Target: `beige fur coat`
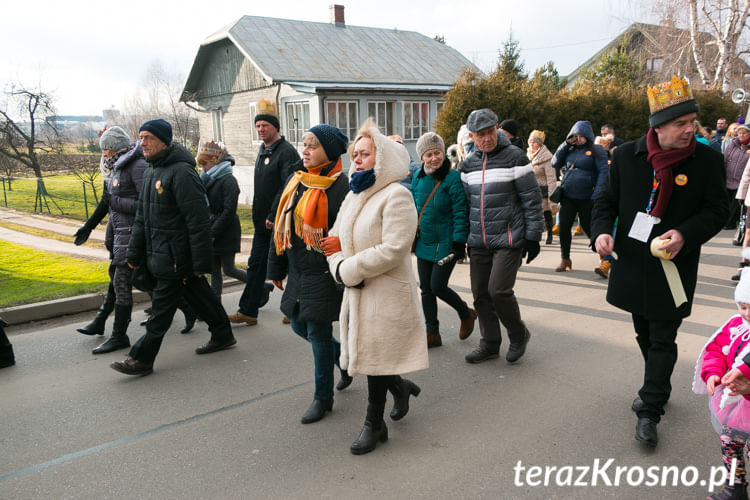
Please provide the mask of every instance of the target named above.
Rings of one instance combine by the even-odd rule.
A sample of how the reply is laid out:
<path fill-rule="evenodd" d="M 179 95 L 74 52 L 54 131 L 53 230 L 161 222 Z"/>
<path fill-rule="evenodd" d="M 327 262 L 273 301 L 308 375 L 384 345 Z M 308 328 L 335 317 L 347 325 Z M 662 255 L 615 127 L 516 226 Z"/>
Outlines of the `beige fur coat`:
<path fill-rule="evenodd" d="M 331 273 L 335 276 L 338 269 L 341 280 L 346 286 L 340 316 L 341 353 L 340 364 L 352 375 L 390 375 L 407 373 L 428 368 L 428 360 L 424 318 L 412 265 L 410 250 L 417 225 L 417 214 L 411 193 L 398 182 L 408 174 L 409 157 L 405 148 L 374 130 L 373 137 L 376 149 L 375 184 L 360 193 L 350 192 L 344 200 L 330 234 L 340 237 L 342 251 L 328 257 Z M 351 288 L 364 281 L 364 288 Z M 355 171 L 352 163 L 349 176 Z"/>

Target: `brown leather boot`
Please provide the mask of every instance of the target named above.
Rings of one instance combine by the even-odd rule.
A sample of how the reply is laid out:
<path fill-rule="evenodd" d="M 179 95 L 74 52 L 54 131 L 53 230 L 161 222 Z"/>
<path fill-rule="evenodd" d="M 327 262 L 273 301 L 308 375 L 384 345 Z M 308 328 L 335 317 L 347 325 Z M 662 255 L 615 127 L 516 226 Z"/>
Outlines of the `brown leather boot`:
<path fill-rule="evenodd" d="M 559 265 L 555 270 L 555 272 L 563 272 L 567 270 L 572 270 L 572 261 L 568 258 L 563 258 L 562 260 L 561 258 L 561 262 Z"/>
<path fill-rule="evenodd" d="M 427 342 L 428 348 L 437 347 L 442 345 L 442 341 L 441 337 L 439 333 L 427 333 Z"/>
<path fill-rule="evenodd" d="M 459 340 L 464 340 L 468 338 L 471 334 L 473 332 L 477 315 L 475 310 L 470 308 L 469 311 L 470 315 L 466 318 L 461 320 L 459 335 Z"/>

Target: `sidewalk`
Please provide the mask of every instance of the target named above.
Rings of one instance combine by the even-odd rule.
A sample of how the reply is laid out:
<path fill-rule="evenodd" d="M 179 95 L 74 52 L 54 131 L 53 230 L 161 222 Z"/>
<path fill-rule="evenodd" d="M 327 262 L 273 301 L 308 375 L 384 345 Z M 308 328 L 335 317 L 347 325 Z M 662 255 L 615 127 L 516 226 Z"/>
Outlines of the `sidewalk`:
<path fill-rule="evenodd" d="M 64 217 L 36 214 L 0 207 L 0 221 L 51 232 L 69 237 L 69 242 L 46 238 L 5 228 L 0 226 L 0 240 L 26 246 L 45 251 L 104 261 L 109 260 L 109 253 L 106 249 L 85 244 L 77 247 L 73 242 L 75 233 L 82 224 L 80 221 Z M 101 294 L 94 293 L 49 301 L 0 309 L 0 315 L 8 324 L 12 325 L 94 310 L 100 306 L 103 299 Z M 237 263 L 245 263 L 252 244 L 252 236 L 242 236 L 241 251 L 237 256 Z M 106 224 L 100 224 L 90 235 L 89 242 L 104 242 Z M 133 299 L 136 303 L 150 300 L 147 294 L 134 290 Z M 236 280 L 226 280 L 224 287 L 231 286 L 238 283 Z"/>

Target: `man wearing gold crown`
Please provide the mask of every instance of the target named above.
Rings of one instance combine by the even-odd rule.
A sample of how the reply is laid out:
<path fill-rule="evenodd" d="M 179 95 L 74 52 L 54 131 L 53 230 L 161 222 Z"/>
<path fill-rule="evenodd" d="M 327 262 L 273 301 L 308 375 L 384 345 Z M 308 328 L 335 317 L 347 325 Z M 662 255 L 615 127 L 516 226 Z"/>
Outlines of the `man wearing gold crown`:
<path fill-rule="evenodd" d="M 252 216 L 255 231 L 250 255 L 248 260 L 247 279 L 244 289 L 239 301 L 238 311 L 227 316 L 232 323 L 245 323 L 252 326 L 257 324 L 258 309 L 263 298 L 269 252 L 272 238 L 273 221 L 276 215 L 272 211 L 273 204 L 292 172 L 292 165 L 301 159 L 298 152 L 284 137 L 279 134 L 280 124 L 274 104 L 265 100 L 261 100 L 258 107 L 259 112 L 254 119 L 255 128 L 262 143 L 256 160 L 254 172 L 254 187 Z"/>
<path fill-rule="evenodd" d="M 670 81 L 648 90 L 650 110 L 648 134 L 635 141 L 626 143 L 615 150 L 608 176 L 593 207 L 591 242 L 601 256 L 613 255 L 607 294 L 608 302 L 631 313 L 637 341 L 645 363 L 643 384 L 631 407 L 638 417 L 635 438 L 652 448 L 658 443 L 657 427 L 671 392 L 670 378 L 677 359 L 676 335 L 682 319 L 690 315 L 696 283 L 701 246 L 719 232 L 729 214 L 724 186 L 725 178 L 722 156 L 708 146 L 696 143 L 692 127 L 699 107 L 686 80 L 675 77 Z M 612 227 L 619 216 L 617 235 L 612 237 Z"/>

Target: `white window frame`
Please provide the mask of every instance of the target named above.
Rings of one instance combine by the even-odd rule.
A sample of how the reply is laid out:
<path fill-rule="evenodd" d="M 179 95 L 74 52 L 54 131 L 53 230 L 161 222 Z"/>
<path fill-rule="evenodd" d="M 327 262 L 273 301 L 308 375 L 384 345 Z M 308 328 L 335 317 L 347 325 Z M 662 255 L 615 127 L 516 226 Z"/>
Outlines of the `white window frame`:
<path fill-rule="evenodd" d="M 351 139 L 355 138 L 359 125 L 359 101 L 353 100 L 327 100 L 325 103 L 325 123 L 337 127 L 346 135 Z M 345 103 L 346 107 L 346 124 L 340 124 L 338 118 L 338 106 Z M 329 105 L 335 105 L 336 111 L 335 116 L 331 117 L 329 113 Z M 351 106 L 354 106 L 354 111 L 355 121 L 351 123 Z"/>
<path fill-rule="evenodd" d="M 379 100 L 375 101 L 368 101 L 368 117 L 373 118 L 376 124 L 383 134 L 387 136 L 396 134 L 396 125 L 397 121 L 396 106 L 396 101 Z M 372 113 L 370 107 L 375 106 L 375 113 Z M 382 116 L 380 108 L 382 105 L 383 111 Z M 390 128 L 388 127 L 389 121 L 390 117 Z"/>
<path fill-rule="evenodd" d="M 258 135 L 257 131 L 255 127 L 254 119 L 257 114 L 257 102 L 251 102 L 249 104 L 249 108 L 251 131 L 251 139 L 253 143 L 260 143 L 261 141 Z"/>
<path fill-rule="evenodd" d="M 212 132 L 213 140 L 219 142 L 224 142 L 223 112 L 222 108 L 217 108 L 212 110 L 211 111 L 211 118 Z"/>
<path fill-rule="evenodd" d="M 310 112 L 309 101 L 294 101 L 285 103 L 286 119 L 286 138 L 290 143 L 297 144 L 302 142 L 302 137 L 306 131 L 310 128 Z M 295 126 L 295 118 L 297 119 Z"/>
<path fill-rule="evenodd" d="M 646 60 L 646 69 L 653 72 L 660 72 L 663 67 L 664 59 L 659 57 L 654 57 Z"/>
<path fill-rule="evenodd" d="M 445 102 L 443 101 L 437 101 L 436 104 L 436 110 L 435 119 L 433 120 L 432 127 L 434 129 L 435 122 L 440 112 L 445 106 Z"/>
<path fill-rule="evenodd" d="M 430 118 L 429 101 L 404 101 L 402 104 L 402 118 L 403 140 L 417 140 L 420 136 L 429 131 L 430 125 Z M 410 108 L 409 116 L 411 117 L 411 122 L 407 124 L 407 107 Z M 416 121 L 413 112 L 416 107 L 419 112 Z M 427 116 L 422 116 L 422 110 L 425 106 Z"/>

